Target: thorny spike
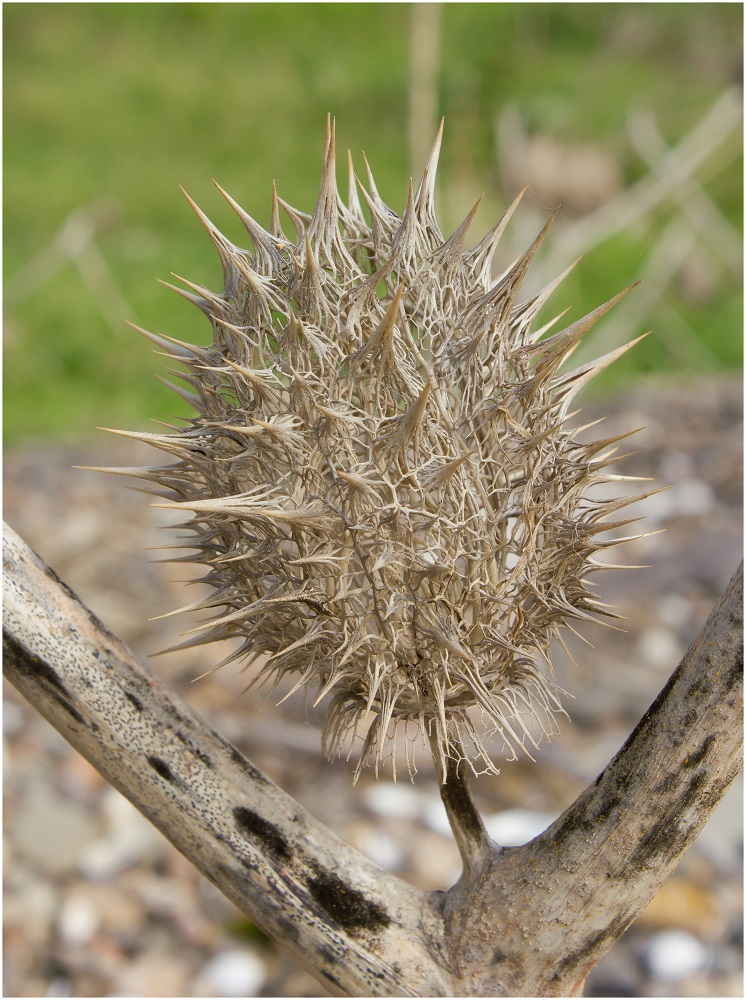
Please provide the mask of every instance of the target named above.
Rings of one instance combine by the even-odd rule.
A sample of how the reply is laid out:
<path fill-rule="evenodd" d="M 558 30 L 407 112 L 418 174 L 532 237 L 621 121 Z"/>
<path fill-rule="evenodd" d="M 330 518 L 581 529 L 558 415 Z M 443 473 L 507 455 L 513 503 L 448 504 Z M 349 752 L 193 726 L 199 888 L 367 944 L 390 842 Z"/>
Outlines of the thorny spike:
<path fill-rule="evenodd" d="M 491 286 L 492 261 L 499 242 L 510 220 L 527 189 L 527 184 L 519 193 L 493 229 L 485 236 L 481 242 L 465 255 L 464 261 L 471 271 L 476 281 L 486 290 Z"/>
<path fill-rule="evenodd" d="M 223 280 L 226 293 L 235 297 L 237 291 L 235 280 L 235 266 L 238 255 L 238 251 L 222 233 L 216 227 L 182 187 L 182 192 L 207 232 L 219 256 L 223 273 Z"/>
<path fill-rule="evenodd" d="M 311 219 L 311 215 L 299 212 L 278 196 L 277 200 L 290 219 L 293 226 L 296 232 L 296 242 L 300 243 L 303 239 L 307 226 Z"/>
<path fill-rule="evenodd" d="M 161 284 L 175 292 L 187 301 L 194 305 L 210 318 L 212 314 L 210 303 L 204 298 L 189 292 L 161 279 L 155 279 Z"/>
<path fill-rule="evenodd" d="M 208 317 L 212 319 L 220 316 L 227 312 L 229 308 L 224 298 L 214 294 L 194 283 L 172 272 L 172 276 L 182 283 L 206 303 L 206 308 L 202 310 L 207 313 Z M 181 290 L 173 286 L 175 290 L 181 294 Z"/>
<path fill-rule="evenodd" d="M 555 381 L 554 389 L 557 398 L 561 397 L 563 407 L 568 406 L 578 393 L 599 373 L 637 344 L 647 337 L 647 333 L 589 363 L 560 376 Z"/>
<path fill-rule="evenodd" d="M 172 391 L 181 398 L 189 405 L 196 409 L 200 405 L 201 397 L 197 394 L 191 392 L 160 376 L 156 376 L 161 383 Z"/>
<path fill-rule="evenodd" d="M 458 261 L 459 266 L 462 266 L 462 255 L 464 242 L 484 197 L 483 194 L 476 202 L 466 217 L 448 240 L 433 253 L 432 258 L 435 265 L 440 261 L 448 262 Z"/>
<path fill-rule="evenodd" d="M 272 235 L 283 243 L 287 243 L 287 239 L 284 234 L 281 224 L 279 214 L 279 206 L 275 180 L 273 178 L 272 185 L 272 194 L 271 217 L 270 231 Z"/>
<path fill-rule="evenodd" d="M 636 285 L 632 285 L 627 288 L 564 330 L 545 340 L 539 342 L 533 349 L 541 351 L 541 355 L 537 368 L 538 372 L 554 373 L 559 366 L 575 348 L 585 334 L 622 298 Z"/>
<path fill-rule="evenodd" d="M 176 356 L 184 360 L 193 360 L 201 354 L 200 349 L 192 345 L 188 345 L 169 337 L 163 337 L 146 330 L 130 321 L 125 321 L 127 325 L 159 347 L 169 356 Z"/>
<path fill-rule="evenodd" d="M 262 264 L 257 268 L 261 274 L 272 274 L 280 268 L 281 259 L 274 237 L 262 227 L 247 213 L 235 201 L 220 185 L 214 178 L 213 183 L 220 193 L 229 204 L 241 221 L 248 233 L 254 245 L 257 263 Z"/>
<path fill-rule="evenodd" d="M 165 382 L 197 411 L 187 423 L 155 433 L 112 431 L 169 453 L 172 464 L 107 470 L 152 484 L 158 507 L 182 511 L 186 536 L 175 548 L 192 550 L 174 560 L 203 564 L 212 595 L 187 608 L 213 614 L 172 650 L 233 638 L 240 643 L 223 661 L 249 665 L 266 653 L 250 683 L 291 679 L 290 690 L 313 683 L 317 702 L 331 695 L 321 743 L 328 755 L 360 753 L 353 776 L 392 755 L 398 726 L 417 725 L 444 777 L 449 759 L 477 773 L 499 773 L 488 743 L 496 732 L 509 759 L 554 733 L 562 693 L 552 678 L 549 644 L 574 622 L 618 617 L 595 595 L 587 578 L 605 566 L 593 556 L 624 541 L 605 534 L 637 519 L 610 519 L 658 490 L 600 500 L 593 487 L 631 479 L 605 472 L 625 434 L 583 441 L 591 427 L 572 427 L 571 401 L 590 379 L 642 338 L 569 372 L 557 373 L 578 342 L 626 291 L 551 336 L 533 323 L 551 294 L 575 264 L 518 306 L 517 292 L 552 220 L 497 282 L 490 277 L 495 250 L 524 192 L 520 192 L 498 223 L 472 250 L 463 250 L 479 201 L 448 240 L 443 241 L 435 214 L 435 180 L 442 139 L 442 122 L 416 192 L 411 182 L 403 218 L 382 202 L 366 156 L 367 190 L 355 176 L 348 153 L 348 203 L 338 193 L 335 172 L 335 124 L 328 116 L 318 200 L 311 215 L 280 200 L 273 181 L 270 227 L 267 231 L 217 185 L 249 234 L 253 252 L 233 246 L 184 192 L 217 250 L 223 270 L 223 288 L 217 294 L 178 277 L 188 291 L 168 285 L 210 317 L 214 342 L 205 348 L 138 330 L 186 371 L 174 373 L 187 387 Z M 290 244 L 280 224 L 281 206 L 296 232 Z"/>
<path fill-rule="evenodd" d="M 418 189 L 415 201 L 418 221 L 425 228 L 435 245 L 442 243 L 442 234 L 438 225 L 435 213 L 434 199 L 435 183 L 444 127 L 444 119 L 441 119 L 440 125 Z"/>
<path fill-rule="evenodd" d="M 543 336 L 547 329 L 551 328 L 568 310 L 566 309 L 560 314 L 543 327 L 535 331 L 530 330 L 531 325 L 542 308 L 554 292 L 582 259 L 582 254 L 574 261 L 560 274 L 550 282 L 536 295 L 515 307 L 514 321 L 517 327 L 526 329 L 528 343 L 533 344 L 538 342 Z"/>
<path fill-rule="evenodd" d="M 353 357 L 356 362 L 377 355 L 381 360 L 382 369 L 386 370 L 389 364 L 396 364 L 396 359 L 393 346 L 397 319 L 400 305 L 405 286 L 400 283 L 392 300 L 382 320 L 373 334 Z"/>
<path fill-rule="evenodd" d="M 351 216 L 359 221 L 364 222 L 364 217 L 358 194 L 357 185 L 357 180 L 354 171 L 352 156 L 351 151 L 348 150 L 348 200 L 347 207 Z"/>

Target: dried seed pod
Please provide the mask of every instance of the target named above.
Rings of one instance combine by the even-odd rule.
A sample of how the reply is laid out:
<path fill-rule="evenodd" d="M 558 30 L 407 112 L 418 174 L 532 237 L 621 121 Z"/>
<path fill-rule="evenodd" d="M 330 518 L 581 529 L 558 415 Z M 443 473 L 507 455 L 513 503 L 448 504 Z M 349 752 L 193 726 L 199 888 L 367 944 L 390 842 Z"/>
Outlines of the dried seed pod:
<path fill-rule="evenodd" d="M 569 372 L 558 371 L 584 334 L 621 296 L 551 337 L 532 329 L 534 318 L 562 276 L 533 298 L 518 302 L 520 286 L 549 225 L 497 283 L 490 280 L 492 255 L 517 201 L 477 247 L 463 250 L 477 207 L 445 242 L 432 204 L 441 131 L 416 194 L 411 187 L 402 219 L 382 202 L 368 168 L 368 190 L 357 182 L 371 222 L 367 223 L 354 182 L 346 206 L 336 190 L 334 124 L 328 123 L 320 195 L 311 216 L 288 207 L 273 191 L 271 232 L 266 231 L 221 190 L 247 230 L 253 249 L 238 249 L 192 204 L 221 258 L 225 287 L 218 295 L 188 283 L 184 296 L 212 319 L 213 344 L 207 349 L 152 336 L 185 370 L 181 394 L 198 413 L 173 434 L 133 434 L 176 458 L 170 466 L 121 471 L 160 485 L 161 505 L 192 512 L 186 524 L 214 595 L 195 607 L 216 612 L 187 643 L 240 638 L 234 659 L 250 661 L 264 654 L 260 678 L 316 685 L 316 701 L 330 696 L 322 742 L 328 755 L 359 749 L 356 771 L 389 755 L 399 727 L 430 748 L 443 771 L 446 757 L 466 760 L 476 773 L 497 771 L 488 746 L 497 733 L 510 755 L 554 731 L 560 703 L 549 662 L 551 640 L 567 623 L 609 614 L 584 583 L 608 527 L 605 516 L 638 498 L 602 502 L 588 495 L 613 457 L 614 440 L 584 443 L 568 425 L 569 404 L 586 382 L 633 344 Z M 278 206 L 285 208 L 297 235 L 293 244 L 282 234 Z"/>

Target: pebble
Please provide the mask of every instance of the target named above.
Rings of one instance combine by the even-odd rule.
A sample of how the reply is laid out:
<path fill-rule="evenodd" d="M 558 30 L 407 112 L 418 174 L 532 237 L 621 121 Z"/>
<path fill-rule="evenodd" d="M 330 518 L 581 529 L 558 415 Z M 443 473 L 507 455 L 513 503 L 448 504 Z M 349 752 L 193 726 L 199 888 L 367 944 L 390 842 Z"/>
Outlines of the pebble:
<path fill-rule="evenodd" d="M 659 600 L 658 615 L 660 620 L 671 628 L 678 630 L 689 625 L 694 615 L 694 609 L 692 601 L 680 595 L 674 594 L 669 595 L 663 594 Z"/>
<path fill-rule="evenodd" d="M 208 990 L 208 995 L 222 997 L 254 997 L 265 983 L 267 976 L 267 969 L 261 958 L 252 951 L 245 949 L 230 949 L 217 954 L 202 967 L 198 975 Z"/>
<path fill-rule="evenodd" d="M 75 946 L 87 944 L 100 927 L 100 917 L 91 900 L 80 894 L 73 894 L 64 900 L 58 914 L 56 924 L 57 931 L 63 942 Z"/>
<path fill-rule="evenodd" d="M 73 996 L 72 985 L 68 978 L 60 976 L 51 980 L 45 994 L 46 997 L 69 997 Z"/>
<path fill-rule="evenodd" d="M 663 884 L 654 898 L 638 918 L 639 926 L 658 930 L 678 930 L 709 939 L 714 939 L 725 931 L 723 915 L 709 889 L 682 874 L 681 869 Z"/>
<path fill-rule="evenodd" d="M 118 983 L 119 989 L 118 995 L 125 997 L 139 996 L 144 997 L 182 997 L 188 995 L 187 991 L 190 987 L 190 972 L 187 955 L 177 954 L 156 946 L 152 951 L 138 954 L 124 962 Z"/>
<path fill-rule="evenodd" d="M 523 845 L 538 836 L 553 822 L 556 817 L 546 814 L 518 808 L 514 808 L 490 815 L 484 817 L 485 826 L 490 837 L 500 845 L 507 847 Z"/>
<path fill-rule="evenodd" d="M 422 812 L 422 797 L 418 791 L 408 784 L 379 781 L 377 783 L 368 785 L 363 792 L 363 799 L 367 807 L 373 812 L 380 816 L 414 819 Z"/>
<path fill-rule="evenodd" d="M 55 910 L 58 904 L 56 893 L 48 882 L 34 881 L 27 872 L 14 880 L 6 876 L 6 890 L 3 906 L 3 919 L 6 936 L 12 928 L 20 931 L 28 944 L 36 948 L 46 945 L 51 936 Z"/>
<path fill-rule="evenodd" d="M 683 653 L 679 643 L 670 629 L 659 626 L 653 626 L 641 632 L 638 642 L 639 655 L 645 663 L 654 668 L 663 668 L 670 670 L 678 663 Z"/>
<path fill-rule="evenodd" d="M 5 698 L 2 703 L 2 716 L 3 732 L 10 737 L 18 735 L 22 729 L 23 723 L 23 713 L 20 707 L 16 704 Z"/>
<path fill-rule="evenodd" d="M 106 835 L 85 845 L 78 859 L 78 869 L 85 877 L 96 880 L 103 880 L 148 858 L 155 858 L 162 853 L 166 845 L 164 838 L 135 808 L 126 798 L 113 788 L 107 788 L 104 793 L 104 810 L 110 830 Z"/>
<path fill-rule="evenodd" d="M 400 842 L 384 831 L 368 828 L 361 829 L 357 836 L 349 838 L 353 845 L 372 861 L 384 870 L 395 873 L 402 869 L 407 859 L 407 852 Z"/>
<path fill-rule="evenodd" d="M 677 930 L 670 930 L 655 934 L 646 943 L 643 953 L 643 960 L 651 976 L 662 982 L 680 982 L 705 971 L 711 960 L 711 950 L 690 932 Z"/>
<path fill-rule="evenodd" d="M 428 828 L 435 832 L 447 837 L 451 837 L 451 829 L 443 803 L 439 795 L 429 796 L 426 800 L 421 815 L 422 820 Z"/>
<path fill-rule="evenodd" d="M 69 874 L 74 871 L 83 846 L 87 844 L 97 835 L 99 828 L 97 822 L 88 812 L 69 800 L 62 798 L 43 787 L 39 787 L 22 803 L 18 812 L 11 824 L 13 840 L 19 852 L 28 860 L 50 874 L 57 875 Z"/>

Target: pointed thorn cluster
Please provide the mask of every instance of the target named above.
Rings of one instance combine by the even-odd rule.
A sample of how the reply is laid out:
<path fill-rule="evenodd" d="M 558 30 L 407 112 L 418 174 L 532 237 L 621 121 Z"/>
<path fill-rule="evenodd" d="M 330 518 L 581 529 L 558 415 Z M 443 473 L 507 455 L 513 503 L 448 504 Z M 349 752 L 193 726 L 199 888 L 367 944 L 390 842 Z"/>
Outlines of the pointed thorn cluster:
<path fill-rule="evenodd" d="M 259 679 L 316 686 L 316 701 L 330 697 L 322 743 L 330 756 L 346 748 L 359 750 L 355 774 L 391 755 L 397 731 L 405 733 L 411 772 L 415 742 L 432 749 L 444 775 L 448 758 L 465 759 L 476 773 L 497 771 L 488 743 L 497 734 L 508 754 L 535 748 L 541 735 L 551 735 L 562 710 L 550 666 L 550 640 L 571 623 L 615 616 L 594 597 L 585 578 L 601 566 L 593 556 L 612 543 L 598 537 L 612 526 L 605 517 L 650 494 L 616 500 L 594 499 L 591 487 L 614 479 L 606 472 L 619 438 L 584 442 L 569 426 L 569 406 L 581 388 L 632 344 L 571 370 L 562 367 L 583 337 L 621 294 L 556 334 L 533 328 L 538 312 L 570 269 L 533 297 L 518 301 L 527 270 L 552 221 L 497 282 L 491 278 L 493 254 L 523 191 L 496 226 L 472 249 L 463 248 L 478 205 L 445 241 L 435 215 L 434 190 L 443 124 L 416 192 L 412 183 L 402 218 L 382 201 L 366 158 L 367 187 L 356 176 L 348 154 L 348 201 L 337 192 L 334 121 L 328 120 L 319 198 L 311 215 L 292 208 L 272 190 L 271 226 L 267 231 L 218 186 L 249 235 L 250 249 L 238 248 L 188 199 L 220 256 L 225 287 L 217 294 L 181 279 L 180 294 L 211 318 L 214 342 L 207 349 L 141 331 L 184 370 L 185 388 L 166 383 L 196 409 L 186 428 L 130 435 L 170 454 L 173 465 L 115 471 L 145 480 L 166 506 L 185 511 L 193 554 L 180 558 L 203 564 L 213 596 L 186 609 L 210 616 L 178 648 L 223 639 L 240 640 L 231 660 L 250 662 L 265 655 Z M 296 236 L 289 241 L 280 223 L 282 208 Z"/>

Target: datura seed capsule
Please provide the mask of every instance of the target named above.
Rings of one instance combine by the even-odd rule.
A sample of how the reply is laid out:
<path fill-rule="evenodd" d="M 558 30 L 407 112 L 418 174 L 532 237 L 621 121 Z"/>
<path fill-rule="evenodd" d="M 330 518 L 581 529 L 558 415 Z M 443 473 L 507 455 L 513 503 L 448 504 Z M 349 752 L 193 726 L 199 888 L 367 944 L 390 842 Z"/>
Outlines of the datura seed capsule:
<path fill-rule="evenodd" d="M 257 663 L 259 679 L 313 686 L 315 702 L 328 699 L 322 742 L 330 758 L 345 748 L 357 758 L 355 779 L 367 762 L 379 767 L 402 732 L 411 773 L 418 741 L 432 752 L 443 776 L 447 758 L 468 762 L 475 773 L 497 772 L 489 743 L 511 756 L 555 731 L 561 705 L 550 667 L 550 642 L 566 623 L 610 614 L 587 587 L 604 531 L 623 522 L 606 519 L 642 496 L 594 499 L 590 488 L 618 477 L 606 475 L 618 438 L 587 442 L 569 424 L 571 402 L 590 380 L 637 341 L 571 370 L 559 370 L 586 332 L 620 299 L 620 294 L 558 333 L 533 328 L 537 315 L 564 274 L 537 294 L 519 301 L 520 286 L 550 224 L 504 274 L 492 280 L 492 255 L 520 197 L 481 242 L 465 248 L 477 205 L 447 240 L 440 231 L 433 205 L 442 124 L 417 191 L 411 184 L 402 218 L 382 201 L 366 162 L 367 186 L 350 171 L 349 200 L 341 200 L 335 181 L 335 126 L 328 122 L 319 198 L 311 215 L 290 207 L 273 192 L 270 228 L 266 230 L 220 189 L 247 231 L 251 249 L 235 247 L 193 203 L 223 265 L 223 289 L 217 294 L 186 281 L 180 293 L 210 318 L 214 337 L 209 348 L 146 334 L 186 370 L 179 376 L 189 388 L 173 387 L 197 413 L 171 433 L 130 435 L 170 454 L 173 464 L 124 472 L 154 483 L 162 504 L 185 512 L 192 560 L 205 566 L 212 596 L 186 609 L 211 613 L 183 646 L 227 639 L 241 640 L 230 660 Z M 281 229 L 280 208 L 291 221 L 293 239 Z"/>

